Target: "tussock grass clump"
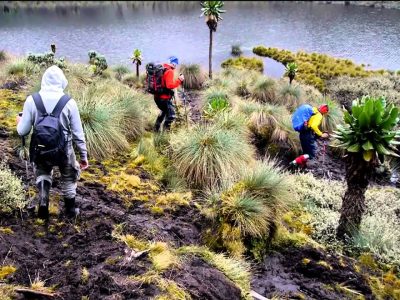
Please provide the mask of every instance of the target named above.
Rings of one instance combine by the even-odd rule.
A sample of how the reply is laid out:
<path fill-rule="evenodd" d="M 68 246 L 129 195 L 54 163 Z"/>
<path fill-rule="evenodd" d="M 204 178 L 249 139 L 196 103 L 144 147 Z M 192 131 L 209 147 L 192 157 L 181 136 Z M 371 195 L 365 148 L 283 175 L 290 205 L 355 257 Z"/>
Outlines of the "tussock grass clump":
<path fill-rule="evenodd" d="M 23 184 L 21 180 L 14 175 L 3 163 L 0 163 L 0 211 L 5 212 L 11 212 L 15 210 L 21 210 L 26 206 L 28 202 L 25 196 L 23 188 Z"/>
<path fill-rule="evenodd" d="M 205 81 L 207 77 L 205 72 L 200 65 L 196 64 L 182 64 L 180 67 L 179 72 L 183 74 L 185 78 L 184 82 L 183 83 L 184 88 L 189 89 L 198 89 L 202 88 L 203 84 Z"/>
<path fill-rule="evenodd" d="M 86 137 L 88 149 L 91 156 L 97 159 L 101 159 L 112 156 L 116 152 L 127 150 L 129 145 L 128 142 L 136 139 L 142 134 L 147 124 L 147 118 L 150 111 L 150 101 L 147 95 L 135 92 L 119 84 L 115 81 L 100 81 L 96 84 L 90 85 L 79 91 L 73 92 L 72 95 L 77 101 L 80 110 L 81 118 Z"/>
<path fill-rule="evenodd" d="M 136 89 L 142 89 L 145 85 L 145 80 L 146 76 L 147 75 L 143 74 L 138 77 L 134 74 L 133 73 L 129 73 L 129 74 L 124 75 L 121 80 L 122 83 L 129 86 L 130 87 L 132 87 Z"/>
<path fill-rule="evenodd" d="M 261 77 L 256 81 L 254 83 L 251 87 L 251 94 L 252 98 L 262 103 L 275 103 L 276 99 L 276 85 L 274 80 L 264 76 L 262 77 Z"/>
<path fill-rule="evenodd" d="M 247 238 L 258 239 L 267 239 L 273 236 L 278 217 L 286 207 L 289 198 L 289 190 L 290 184 L 282 170 L 273 161 L 266 160 L 256 162 L 253 167 L 248 167 L 242 171 L 241 175 L 234 184 L 225 186 L 219 191 L 211 193 L 208 198 L 208 205 L 204 211 L 205 215 L 213 222 L 207 238 L 211 246 L 219 248 L 221 247 L 227 249 L 234 257 L 240 257 L 246 250 L 244 242 Z"/>
<path fill-rule="evenodd" d="M 243 137 L 230 131 L 227 131 L 212 125 L 206 126 L 197 125 L 188 132 L 186 129 L 178 132 L 171 139 L 171 146 L 172 154 L 171 161 L 177 172 L 181 177 L 185 178 L 189 185 L 196 187 L 208 187 L 221 184 L 225 180 L 229 180 L 234 178 L 240 169 L 244 167 L 251 159 L 253 154 L 253 149 Z"/>
<path fill-rule="evenodd" d="M 237 58 L 230 58 L 221 63 L 221 67 L 224 68 L 235 68 L 243 70 L 253 70 L 262 73 L 264 69 L 263 62 L 262 60 L 254 57 L 239 57 Z"/>
<path fill-rule="evenodd" d="M 249 122 L 248 125 L 250 130 L 255 136 L 257 138 L 263 139 L 268 144 L 274 144 L 278 143 L 287 145 L 290 151 L 297 152 L 299 148 L 299 143 L 297 135 L 293 129 L 291 123 L 291 116 L 287 109 L 283 106 L 272 105 L 268 104 L 263 104 L 256 102 L 249 102 L 241 102 L 237 110 L 241 113 L 248 117 Z"/>
<path fill-rule="evenodd" d="M 30 62 L 24 59 L 18 59 L 5 66 L 6 74 L 10 76 L 21 77 L 19 78 L 32 75 L 35 71 L 35 65 Z"/>
<path fill-rule="evenodd" d="M 115 72 L 115 78 L 120 81 L 121 81 L 122 77 L 127 74 L 131 72 L 130 71 L 128 67 L 124 65 L 118 65 L 114 67 L 113 66 L 112 71 Z"/>
<path fill-rule="evenodd" d="M 278 92 L 279 96 L 277 97 L 275 103 L 273 104 L 278 104 L 283 105 L 288 108 L 290 112 L 292 112 L 299 106 L 304 103 L 302 96 L 302 92 L 300 88 L 294 85 L 286 84 L 280 88 Z"/>

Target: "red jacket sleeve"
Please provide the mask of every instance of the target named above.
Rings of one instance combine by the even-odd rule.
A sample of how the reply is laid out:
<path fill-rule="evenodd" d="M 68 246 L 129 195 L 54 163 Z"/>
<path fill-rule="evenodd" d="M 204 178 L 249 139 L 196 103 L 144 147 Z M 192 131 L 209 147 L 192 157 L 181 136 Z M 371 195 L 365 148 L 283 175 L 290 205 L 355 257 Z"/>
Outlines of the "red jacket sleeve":
<path fill-rule="evenodd" d="M 171 70 L 167 70 L 164 75 L 165 84 L 166 88 L 171 89 L 173 89 L 178 87 L 181 85 L 181 81 L 178 77 L 175 81 L 174 78 L 174 71 L 170 69 Z"/>

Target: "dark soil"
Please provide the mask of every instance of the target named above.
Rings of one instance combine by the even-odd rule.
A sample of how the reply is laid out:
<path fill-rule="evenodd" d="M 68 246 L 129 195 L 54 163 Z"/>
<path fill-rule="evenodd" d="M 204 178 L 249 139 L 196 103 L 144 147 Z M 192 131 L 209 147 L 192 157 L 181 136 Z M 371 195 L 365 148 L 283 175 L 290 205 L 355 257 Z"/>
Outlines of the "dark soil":
<path fill-rule="evenodd" d="M 174 213 L 157 216 L 152 215 L 144 205 L 139 201 L 127 209 L 117 195 L 108 192 L 102 185 L 79 181 L 77 201 L 81 209 L 81 214 L 76 221 L 63 218 L 62 210 L 63 204 L 59 199 L 61 214 L 50 217 L 48 224 L 40 225 L 35 218 L 26 213 L 14 215 L 0 214 L 0 226 L 11 228 L 14 233 L 10 235 L 0 234 L 0 260 L 4 265 L 11 264 L 17 266 L 17 271 L 7 279 L 9 283 L 29 287 L 36 277 L 44 280 L 47 287 L 55 286 L 57 294 L 56 299 L 73 300 L 79 299 L 83 296 L 88 296 L 92 299 L 150 299 L 161 293 L 156 285 L 140 284 L 128 279 L 130 275 L 141 275 L 149 270 L 151 264 L 147 257 L 130 259 L 131 250 L 123 244 L 112 238 L 111 233 L 116 224 L 125 223 L 125 232 L 146 240 L 165 241 L 175 246 L 198 244 L 200 240 L 201 221 L 195 209 L 181 209 Z M 199 259 L 192 260 L 188 260 L 183 266 L 184 272 L 178 271 L 171 277 L 177 277 L 177 281 L 191 293 L 194 299 L 240 299 L 240 290 L 220 272 Z M 11 169 L 26 182 L 34 178 L 26 178 L 25 164 L 14 155 L 14 150 L 9 147 L 9 140 L 0 138 L 0 151 Z M 52 201 L 57 201 L 55 196 L 60 193 L 58 180 L 55 179 L 51 193 Z M 84 284 L 81 279 L 82 267 L 86 267 L 90 274 L 88 283 Z M 20 299 L 30 299 L 26 294 Z"/>
<path fill-rule="evenodd" d="M 253 278 L 252 285 L 253 290 L 267 297 L 271 297 L 275 295 L 279 295 L 279 299 L 325 299 L 329 300 L 344 299 L 354 299 L 354 295 L 347 295 L 341 291 L 339 286 L 341 285 L 356 291 L 364 295 L 365 299 L 374 299 L 371 291 L 363 275 L 354 270 L 354 261 L 346 257 L 340 257 L 333 253 L 329 253 L 313 248 L 294 248 L 271 253 L 265 260 L 263 264 L 258 265 Z M 325 265 L 321 261 L 329 264 Z"/>

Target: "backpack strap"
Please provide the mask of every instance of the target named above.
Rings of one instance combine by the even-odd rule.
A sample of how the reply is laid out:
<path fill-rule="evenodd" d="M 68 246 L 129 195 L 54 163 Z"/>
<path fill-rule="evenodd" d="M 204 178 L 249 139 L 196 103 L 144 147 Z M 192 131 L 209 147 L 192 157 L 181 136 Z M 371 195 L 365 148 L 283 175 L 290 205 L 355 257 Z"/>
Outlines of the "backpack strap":
<path fill-rule="evenodd" d="M 35 93 L 31 95 L 34 101 L 36 107 L 39 113 L 41 113 L 43 115 L 47 115 L 47 112 L 44 105 L 41 97 L 39 93 Z"/>
<path fill-rule="evenodd" d="M 53 110 L 51 114 L 52 115 L 58 119 L 63 109 L 68 102 L 71 98 L 69 95 L 65 94 L 60 98 L 60 99 Z"/>

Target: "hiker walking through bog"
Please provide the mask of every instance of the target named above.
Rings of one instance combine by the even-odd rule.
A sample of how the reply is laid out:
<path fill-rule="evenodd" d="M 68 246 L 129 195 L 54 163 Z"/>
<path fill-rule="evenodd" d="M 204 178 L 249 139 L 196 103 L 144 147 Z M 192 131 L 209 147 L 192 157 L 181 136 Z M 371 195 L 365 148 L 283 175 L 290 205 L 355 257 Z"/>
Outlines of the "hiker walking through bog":
<path fill-rule="evenodd" d="M 42 78 L 40 91 L 26 98 L 23 110 L 22 117 L 17 116 L 17 130 L 20 137 L 28 135 L 33 127 L 29 153 L 31 161 L 35 168 L 36 182 L 39 192 L 38 218 L 49 219 L 49 194 L 52 183 L 53 166 L 58 166 L 61 174 L 61 186 L 65 207 L 65 212 L 68 217 L 74 217 L 78 215 L 79 211 L 76 207 L 75 199 L 76 195 L 77 182 L 80 176 L 80 172 L 88 167 L 86 143 L 77 103 L 63 92 L 68 82 L 60 68 L 56 66 L 51 66 L 45 72 Z M 80 154 L 80 163 L 77 162 L 73 147 L 74 142 Z"/>
<path fill-rule="evenodd" d="M 181 73 L 178 78 L 174 80 L 174 71 L 179 63 L 178 58 L 173 56 L 169 58 L 169 62 L 162 65 L 160 64 L 149 63 L 146 67 L 147 75 L 147 91 L 154 95 L 154 100 L 157 106 L 161 111 L 156 121 L 154 128 L 155 132 L 159 132 L 162 123 L 164 120 L 164 130 L 169 130 L 172 123 L 175 119 L 175 109 L 171 99 L 174 97 L 174 89 L 180 86 L 184 80 L 184 77 Z"/>
<path fill-rule="evenodd" d="M 325 139 L 329 137 L 329 134 L 325 132 L 323 133 L 319 128 L 322 122 L 323 118 L 329 111 L 328 105 L 324 104 L 319 107 L 320 108 L 313 107 L 307 104 L 303 104 L 295 111 L 292 117 L 292 124 L 294 129 L 299 132 L 299 136 L 303 152 L 303 154 L 299 156 L 289 164 L 296 166 L 306 167 L 307 161 L 313 159 L 316 155 L 317 147 L 316 138 L 323 138 Z"/>

